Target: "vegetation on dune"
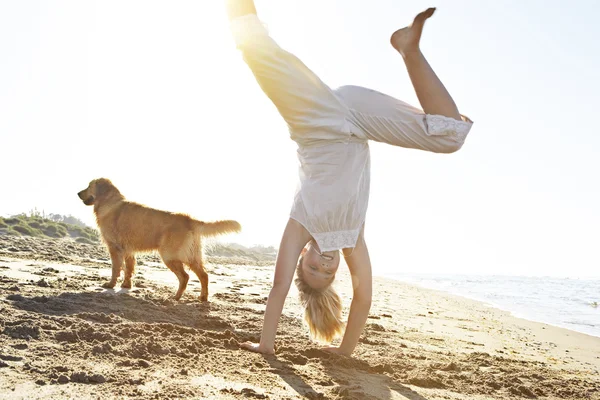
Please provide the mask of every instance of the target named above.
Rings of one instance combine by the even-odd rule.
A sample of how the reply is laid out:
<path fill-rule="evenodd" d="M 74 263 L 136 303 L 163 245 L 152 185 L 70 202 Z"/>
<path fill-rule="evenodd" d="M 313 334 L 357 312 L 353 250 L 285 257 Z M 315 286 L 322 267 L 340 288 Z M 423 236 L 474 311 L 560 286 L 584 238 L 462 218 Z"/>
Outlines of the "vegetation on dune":
<path fill-rule="evenodd" d="M 65 216 L 58 214 L 47 214 L 34 210 L 29 213 L 24 213 L 5 218 L 0 217 L 0 234 L 19 235 L 26 236 L 59 238 L 70 237 L 84 243 L 95 244 L 100 242 L 99 232 L 95 229 L 88 226 L 80 220 L 72 216 Z"/>
<path fill-rule="evenodd" d="M 23 213 L 7 217 L 0 217 L 0 235 L 24 236 L 44 238 L 70 238 L 79 243 L 91 245 L 101 245 L 100 235 L 98 230 L 87 225 L 76 217 L 57 214 L 48 214 L 34 210 L 27 213 Z M 226 244 L 207 240 L 205 249 L 207 255 L 212 256 L 252 259 L 256 261 L 270 261 L 276 258 L 276 249 L 271 246 L 256 245 L 249 247 L 234 243 Z"/>

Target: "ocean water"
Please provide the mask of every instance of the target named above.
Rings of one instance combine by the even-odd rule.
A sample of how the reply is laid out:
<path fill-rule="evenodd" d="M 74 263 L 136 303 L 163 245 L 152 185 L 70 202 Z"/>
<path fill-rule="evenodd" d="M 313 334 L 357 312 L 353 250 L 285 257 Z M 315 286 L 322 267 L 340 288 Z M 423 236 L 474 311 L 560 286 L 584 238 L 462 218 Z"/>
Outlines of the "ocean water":
<path fill-rule="evenodd" d="M 427 288 L 439 290 L 486 303 L 491 306 L 510 312 L 517 317 L 548 324 L 595 336 L 600 337 L 600 278 L 592 279 L 583 279 L 540 277 L 500 276 L 446 275 L 413 274 L 392 274 L 385 277 L 399 280 Z"/>

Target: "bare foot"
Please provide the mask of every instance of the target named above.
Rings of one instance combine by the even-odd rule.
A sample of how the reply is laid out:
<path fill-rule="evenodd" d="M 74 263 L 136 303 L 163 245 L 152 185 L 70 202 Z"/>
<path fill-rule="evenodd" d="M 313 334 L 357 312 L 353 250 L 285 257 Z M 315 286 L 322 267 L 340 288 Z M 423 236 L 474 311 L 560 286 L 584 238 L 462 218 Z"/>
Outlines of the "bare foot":
<path fill-rule="evenodd" d="M 324 347 L 320 349 L 322 350 L 331 353 L 346 356 L 351 356 L 351 354 L 346 352 L 342 350 L 338 347 L 332 346 L 328 346 L 330 347 Z"/>
<path fill-rule="evenodd" d="M 274 349 L 269 349 L 264 347 L 259 344 L 250 342 L 245 342 L 240 345 L 240 348 L 253 352 L 270 355 L 274 355 Z"/>
<path fill-rule="evenodd" d="M 411 25 L 407 27 L 398 30 L 392 34 L 390 41 L 392 45 L 401 55 L 405 56 L 410 53 L 420 51 L 419 44 L 425 21 L 433 15 L 436 9 L 434 8 L 430 8 L 417 15 Z"/>

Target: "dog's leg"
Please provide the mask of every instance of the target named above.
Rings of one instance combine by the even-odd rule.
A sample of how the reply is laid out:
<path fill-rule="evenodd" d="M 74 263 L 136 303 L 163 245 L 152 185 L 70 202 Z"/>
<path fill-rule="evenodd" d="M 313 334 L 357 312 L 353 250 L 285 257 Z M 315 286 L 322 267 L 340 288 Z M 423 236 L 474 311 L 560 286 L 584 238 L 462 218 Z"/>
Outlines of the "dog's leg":
<path fill-rule="evenodd" d="M 102 287 L 107 288 L 114 288 L 120 275 L 124 260 L 122 251 L 114 247 L 109 247 L 109 251 L 112 263 L 112 276 L 110 281 L 103 284 Z"/>
<path fill-rule="evenodd" d="M 189 275 L 185 272 L 184 267 L 182 262 L 177 260 L 172 260 L 168 261 L 165 261 L 165 263 L 170 270 L 175 273 L 179 281 L 179 287 L 174 299 L 179 300 L 186 289 L 189 278 Z"/>
<path fill-rule="evenodd" d="M 121 285 L 122 288 L 130 289 L 132 286 L 131 278 L 134 273 L 135 266 L 136 264 L 136 260 L 134 255 L 129 255 L 125 256 L 125 270 L 123 283 Z"/>
<path fill-rule="evenodd" d="M 208 275 L 201 260 L 190 264 L 190 268 L 198 277 L 200 281 L 201 285 L 201 292 L 200 301 L 208 301 Z"/>

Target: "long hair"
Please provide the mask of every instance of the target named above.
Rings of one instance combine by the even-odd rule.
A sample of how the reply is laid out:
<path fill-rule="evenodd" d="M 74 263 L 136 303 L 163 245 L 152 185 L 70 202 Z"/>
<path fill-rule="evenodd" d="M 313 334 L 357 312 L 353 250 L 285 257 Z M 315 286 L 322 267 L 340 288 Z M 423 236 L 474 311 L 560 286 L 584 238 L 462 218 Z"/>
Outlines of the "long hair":
<path fill-rule="evenodd" d="M 300 257 L 297 269 L 297 276 L 295 283 L 299 291 L 300 296 L 300 300 L 305 309 L 304 318 L 309 328 L 311 337 L 318 341 L 324 341 L 329 343 L 343 331 L 344 324 L 341 318 L 342 305 L 340 297 L 333 288 L 331 284 L 325 288 L 320 290 L 310 287 L 304 278 L 304 274 L 302 267 L 303 257 Z"/>

